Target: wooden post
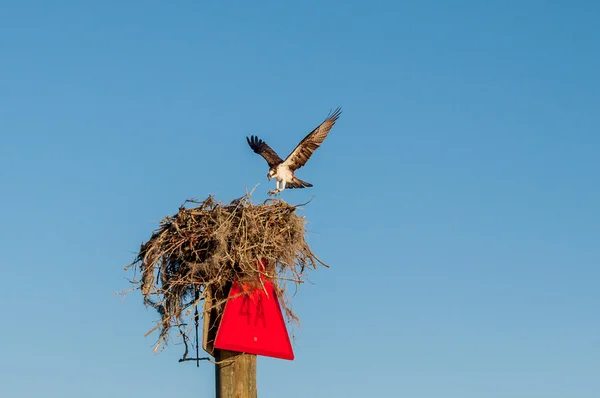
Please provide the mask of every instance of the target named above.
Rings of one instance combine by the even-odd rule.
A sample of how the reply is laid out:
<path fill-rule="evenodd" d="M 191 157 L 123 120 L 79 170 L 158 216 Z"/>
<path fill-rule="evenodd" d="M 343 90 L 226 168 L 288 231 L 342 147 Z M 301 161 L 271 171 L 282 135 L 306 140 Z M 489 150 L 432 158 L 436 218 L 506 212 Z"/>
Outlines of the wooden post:
<path fill-rule="evenodd" d="M 217 363 L 215 367 L 216 394 L 216 398 L 257 398 L 256 373 L 256 355 L 236 352 L 225 350 L 215 349 L 215 359 Z"/>
<path fill-rule="evenodd" d="M 214 343 L 225 305 L 223 300 L 227 298 L 231 286 L 228 284 L 225 288 L 215 292 L 205 291 L 205 297 L 203 339 L 203 349 L 213 356 L 216 362 L 215 367 L 215 386 L 217 398 L 257 398 L 256 373 L 256 355 L 218 349 L 214 347 Z"/>

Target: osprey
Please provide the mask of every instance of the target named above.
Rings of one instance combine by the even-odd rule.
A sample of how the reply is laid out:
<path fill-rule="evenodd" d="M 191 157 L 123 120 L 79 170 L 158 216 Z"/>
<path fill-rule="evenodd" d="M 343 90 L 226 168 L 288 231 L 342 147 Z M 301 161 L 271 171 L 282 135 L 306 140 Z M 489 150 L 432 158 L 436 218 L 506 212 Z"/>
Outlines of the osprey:
<path fill-rule="evenodd" d="M 276 194 L 281 192 L 286 188 L 299 188 L 312 187 L 312 184 L 301 180 L 295 177 L 294 171 L 304 166 L 316 149 L 320 146 L 339 117 L 341 113 L 341 108 L 338 108 L 328 115 L 327 119 L 305 137 L 298 145 L 288 156 L 285 160 L 282 160 L 276 152 L 262 140 L 255 136 L 247 137 L 247 141 L 252 150 L 263 157 L 267 162 L 269 167 L 269 171 L 267 175 L 268 179 L 276 178 L 276 190 L 267 192 L 270 194 Z"/>

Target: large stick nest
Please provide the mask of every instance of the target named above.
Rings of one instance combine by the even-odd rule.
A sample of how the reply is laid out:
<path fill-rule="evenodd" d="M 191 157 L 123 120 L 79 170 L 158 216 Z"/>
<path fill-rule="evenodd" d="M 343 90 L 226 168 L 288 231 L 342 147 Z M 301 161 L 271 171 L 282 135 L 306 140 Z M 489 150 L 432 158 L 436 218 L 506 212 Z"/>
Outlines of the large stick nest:
<path fill-rule="evenodd" d="M 178 213 L 162 220 L 158 229 L 154 231 L 149 241 L 143 243 L 135 260 L 126 269 L 133 267 L 141 276 L 134 282 L 141 290 L 146 304 L 156 309 L 160 316 L 159 322 L 148 334 L 158 329 L 161 333 L 155 350 L 167 342 L 171 327 L 185 325 L 185 319 L 201 301 L 214 298 L 215 292 L 221 291 L 235 280 L 260 288 L 261 274 L 272 281 L 288 321 L 299 321 L 291 310 L 285 288 L 286 281 L 298 285 L 304 281 L 306 270 L 323 264 L 313 253 L 305 240 L 305 219 L 296 213 L 297 206 L 292 206 L 281 200 L 268 200 L 258 205 L 252 204 L 249 194 L 226 205 L 216 201 L 211 195 L 205 201 L 187 201 L 179 209 Z M 188 202 L 199 206 L 189 208 L 184 207 Z M 266 259 L 266 266 L 258 268 L 257 264 L 265 264 L 261 259 Z"/>

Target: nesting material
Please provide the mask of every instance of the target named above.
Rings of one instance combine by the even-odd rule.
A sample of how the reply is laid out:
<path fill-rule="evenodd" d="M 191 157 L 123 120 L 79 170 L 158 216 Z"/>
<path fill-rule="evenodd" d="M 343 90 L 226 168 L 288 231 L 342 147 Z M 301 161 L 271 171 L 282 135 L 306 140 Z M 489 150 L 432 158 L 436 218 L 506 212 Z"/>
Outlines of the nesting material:
<path fill-rule="evenodd" d="M 249 194 L 228 204 L 217 202 L 211 195 L 204 201 L 186 201 L 176 215 L 166 217 L 148 241 L 142 244 L 136 259 L 126 269 L 133 268 L 139 272 L 139 278 L 133 281 L 141 290 L 145 303 L 158 311 L 161 320 L 147 334 L 159 329 L 160 335 L 155 350 L 167 342 L 171 328 L 188 324 L 187 319 L 200 302 L 213 303 L 215 297 L 235 280 L 250 288 L 261 288 L 261 274 L 273 282 L 276 292 L 288 321 L 299 321 L 291 310 L 285 288 L 286 283 L 298 285 L 304 281 L 306 271 L 325 264 L 316 257 L 305 240 L 305 218 L 297 214 L 296 207 L 278 199 L 270 199 L 261 204 L 254 205 Z M 186 335 L 182 332 L 178 337 L 186 340 Z M 188 203 L 197 206 L 187 208 Z M 205 306 L 205 313 L 211 309 Z M 258 266 L 266 262 L 266 267 Z"/>

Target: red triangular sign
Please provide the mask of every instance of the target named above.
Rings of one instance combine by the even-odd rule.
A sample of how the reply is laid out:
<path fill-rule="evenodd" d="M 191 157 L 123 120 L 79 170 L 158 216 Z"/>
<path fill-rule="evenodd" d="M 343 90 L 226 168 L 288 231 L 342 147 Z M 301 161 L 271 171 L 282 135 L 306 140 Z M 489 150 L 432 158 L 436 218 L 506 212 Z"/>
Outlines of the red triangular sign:
<path fill-rule="evenodd" d="M 249 293 L 232 298 L 227 301 L 214 344 L 215 348 L 292 360 L 294 355 L 284 320 L 275 290 L 270 280 L 263 280 L 265 290 L 260 287 Z M 233 297 L 242 291 L 238 283 L 234 282 L 228 296 Z"/>

